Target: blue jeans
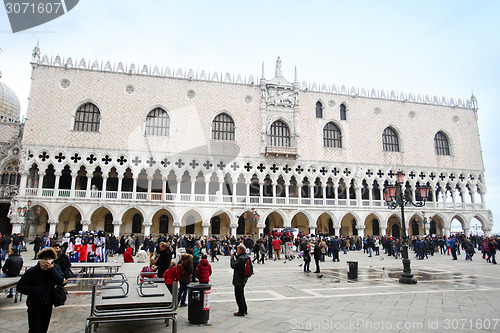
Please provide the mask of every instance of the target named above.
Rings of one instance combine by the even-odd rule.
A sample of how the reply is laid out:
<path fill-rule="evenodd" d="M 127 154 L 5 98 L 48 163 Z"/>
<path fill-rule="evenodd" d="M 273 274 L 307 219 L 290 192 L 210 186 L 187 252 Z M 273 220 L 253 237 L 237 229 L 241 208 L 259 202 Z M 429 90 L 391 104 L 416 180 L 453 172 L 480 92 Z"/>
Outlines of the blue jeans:
<path fill-rule="evenodd" d="M 181 304 L 185 304 L 186 299 L 187 295 L 187 289 L 188 283 L 180 281 L 180 287 L 178 293 L 178 302 Z"/>
<path fill-rule="evenodd" d="M 9 276 L 4 273 L 0 275 L 0 278 L 9 278 Z M 11 295 L 13 295 L 14 291 L 14 288 L 10 288 L 9 293 Z"/>

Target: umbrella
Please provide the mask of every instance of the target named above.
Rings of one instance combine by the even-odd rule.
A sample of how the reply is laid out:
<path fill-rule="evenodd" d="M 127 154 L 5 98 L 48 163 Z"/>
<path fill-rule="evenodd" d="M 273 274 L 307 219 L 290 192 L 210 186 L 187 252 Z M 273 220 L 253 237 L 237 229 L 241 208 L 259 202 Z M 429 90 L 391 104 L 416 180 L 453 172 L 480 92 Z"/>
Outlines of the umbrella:
<path fill-rule="evenodd" d="M 287 227 L 283 229 L 282 232 L 287 233 L 292 233 L 296 230 L 295 229 L 290 227 Z"/>

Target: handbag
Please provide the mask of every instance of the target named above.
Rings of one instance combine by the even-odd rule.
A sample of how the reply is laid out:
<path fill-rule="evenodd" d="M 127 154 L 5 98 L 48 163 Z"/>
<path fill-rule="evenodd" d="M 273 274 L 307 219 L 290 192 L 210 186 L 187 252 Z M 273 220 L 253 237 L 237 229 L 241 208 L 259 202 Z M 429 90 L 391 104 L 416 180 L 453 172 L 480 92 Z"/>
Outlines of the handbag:
<path fill-rule="evenodd" d="M 68 293 L 66 289 L 61 285 L 57 285 L 53 290 L 53 303 L 54 307 L 58 307 L 64 305 L 67 299 L 67 295 Z"/>

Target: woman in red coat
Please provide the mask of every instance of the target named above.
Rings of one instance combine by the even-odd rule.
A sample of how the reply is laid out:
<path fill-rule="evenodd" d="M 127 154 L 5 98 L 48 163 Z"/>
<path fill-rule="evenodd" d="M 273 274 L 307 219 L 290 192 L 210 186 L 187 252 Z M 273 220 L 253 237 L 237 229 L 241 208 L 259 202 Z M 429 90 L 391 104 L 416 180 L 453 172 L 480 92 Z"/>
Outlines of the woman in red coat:
<path fill-rule="evenodd" d="M 200 283 L 207 284 L 209 283 L 209 277 L 211 276 L 212 272 L 211 266 L 208 261 L 207 259 L 207 255 L 203 254 L 201 258 L 202 258 L 196 270 L 196 276 L 198 279 Z"/>
<path fill-rule="evenodd" d="M 87 262 L 87 255 L 88 251 L 86 241 L 84 240 L 82 240 L 81 247 L 80 246 L 79 261 L 82 262 Z"/>
<path fill-rule="evenodd" d="M 134 262 L 132 255 L 132 251 L 134 250 L 130 247 L 128 247 L 125 252 L 124 255 L 124 262 L 126 263 L 130 263 Z"/>
<path fill-rule="evenodd" d="M 166 270 L 163 276 L 164 280 L 165 280 L 165 284 L 171 293 L 172 294 L 173 283 L 179 281 L 179 274 L 177 270 L 177 266 L 175 262 L 172 262 L 171 265 L 168 270 Z"/>

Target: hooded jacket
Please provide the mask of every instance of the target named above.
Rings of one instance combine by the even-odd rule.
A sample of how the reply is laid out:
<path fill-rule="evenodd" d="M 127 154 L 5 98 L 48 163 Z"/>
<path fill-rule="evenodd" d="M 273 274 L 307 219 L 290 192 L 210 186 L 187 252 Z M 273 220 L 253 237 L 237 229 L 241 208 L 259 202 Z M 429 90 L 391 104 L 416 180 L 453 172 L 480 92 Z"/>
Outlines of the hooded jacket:
<path fill-rule="evenodd" d="M 196 272 L 196 277 L 198 278 L 199 282 L 209 282 L 209 277 L 211 276 L 212 272 L 211 266 L 208 261 L 207 259 L 202 259 L 197 267 Z"/>

